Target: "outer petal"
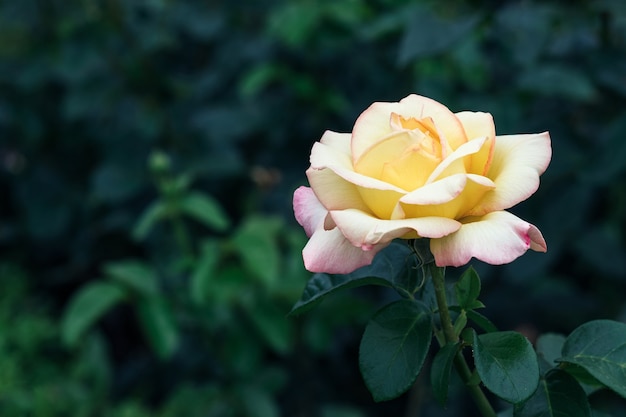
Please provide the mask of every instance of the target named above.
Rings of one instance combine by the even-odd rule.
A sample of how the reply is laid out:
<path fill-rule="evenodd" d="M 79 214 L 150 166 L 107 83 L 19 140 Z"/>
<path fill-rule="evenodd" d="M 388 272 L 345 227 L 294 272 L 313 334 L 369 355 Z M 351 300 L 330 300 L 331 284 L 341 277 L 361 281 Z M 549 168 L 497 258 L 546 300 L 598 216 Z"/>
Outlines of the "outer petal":
<path fill-rule="evenodd" d="M 329 146 L 334 149 L 349 156 L 351 155 L 350 143 L 351 139 L 351 133 L 340 133 L 329 130 L 325 131 L 320 140 L 320 142 L 324 144 Z"/>
<path fill-rule="evenodd" d="M 345 180 L 330 169 L 309 169 L 306 172 L 310 185 L 319 200 L 324 207 L 329 210 L 339 210 L 349 208 L 355 208 L 368 212 L 372 212 L 364 202 L 358 189 L 355 185 Z"/>
<path fill-rule="evenodd" d="M 331 211 L 331 216 L 335 223 L 342 233 L 354 246 L 358 246 L 366 250 L 381 243 L 388 243 L 394 239 L 408 234 L 418 237 L 440 238 L 458 230 L 462 225 L 455 220 L 441 217 L 429 217 L 392 220 L 382 220 L 357 210 L 349 209 L 350 210 Z"/>
<path fill-rule="evenodd" d="M 321 272 L 342 274 L 351 272 L 360 267 L 371 263 L 375 254 L 387 245 L 387 243 L 370 247 L 365 251 L 358 247 L 352 246 L 337 227 L 330 230 L 324 230 L 324 221 L 329 212 L 321 204 L 310 188 L 302 186 L 295 191 L 293 200 L 295 217 L 310 238 L 303 251 L 303 258 L 306 269 L 312 272 Z"/>
<path fill-rule="evenodd" d="M 536 251 L 545 252 L 548 248 L 539 230 L 534 226 L 505 211 L 498 211 L 486 215 L 474 221 L 464 224 L 457 232 L 439 239 L 431 239 L 430 247 L 438 266 L 461 266 L 467 264 L 472 257 L 494 265 L 505 264 L 511 262 L 526 252 L 529 248 Z"/>
<path fill-rule="evenodd" d="M 371 264 L 375 254 L 390 243 L 386 243 L 369 247 L 367 251 L 353 245 L 346 239 L 338 228 L 330 230 L 317 230 L 313 235 L 303 250 L 303 257 L 305 268 L 311 272 L 322 272 L 334 274 L 344 274 L 349 273 L 363 266 Z"/>
<path fill-rule="evenodd" d="M 539 176 L 546 170 L 551 158 L 551 142 L 548 132 L 537 134 L 529 134 L 502 136 L 497 136 L 493 159 L 487 176 L 495 182 L 496 188 L 485 195 L 481 201 L 468 215 L 480 216 L 486 213 L 509 208 L 526 199 L 536 191 L 539 185 Z"/>
<path fill-rule="evenodd" d="M 467 140 L 461 123 L 447 107 L 436 101 L 419 95 L 411 94 L 397 103 L 379 102 L 374 103 L 359 116 L 355 123 L 352 134 L 352 153 L 353 161 L 357 161 L 363 152 L 391 133 L 390 119 L 393 112 L 405 118 L 414 118 L 419 119 L 431 117 L 438 130 L 445 135 L 447 141 L 454 149 Z"/>
<path fill-rule="evenodd" d="M 319 201 L 311 188 L 302 186 L 295 190 L 293 198 L 293 205 L 295 217 L 298 222 L 304 229 L 307 236 L 311 237 L 317 228 L 321 225 L 323 225 L 324 219 L 327 216 L 328 212 Z"/>

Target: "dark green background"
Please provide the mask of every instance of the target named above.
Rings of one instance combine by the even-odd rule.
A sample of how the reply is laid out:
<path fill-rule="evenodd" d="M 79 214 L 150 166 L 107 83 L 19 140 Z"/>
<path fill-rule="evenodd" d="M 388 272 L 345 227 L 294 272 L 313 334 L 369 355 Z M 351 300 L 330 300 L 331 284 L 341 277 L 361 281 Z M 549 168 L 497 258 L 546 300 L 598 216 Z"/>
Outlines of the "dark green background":
<path fill-rule="evenodd" d="M 523 330 L 530 338 L 547 331 L 566 333 L 594 317 L 626 320 L 626 9 L 623 1 L 421 1 L 381 0 L 137 1 L 25 0 L 0 2 L 0 413 L 4 416 L 319 416 L 328 417 L 392 415 L 475 415 L 459 389 L 445 411 L 433 403 L 426 377 L 412 393 L 387 404 L 374 405 L 359 376 L 356 353 L 362 329 L 376 307 L 394 295 L 374 290 L 354 291 L 333 298 L 302 318 L 284 318 L 307 280 L 298 252 L 306 241 L 291 212 L 291 193 L 304 182 L 310 148 L 326 129 L 349 132 L 357 116 L 373 101 L 396 101 L 413 92 L 444 102 L 451 110 L 491 111 L 499 134 L 551 131 L 554 157 L 535 196 L 511 210 L 542 229 L 549 249 L 547 254 L 530 253 L 509 265 L 496 268 L 473 262 L 483 279 L 485 314 L 503 329 Z M 70 346 L 61 342 L 68 304 L 83 286 L 106 279 L 106 265 L 130 258 L 154 269 L 160 302 L 169 316 L 159 334 L 159 314 L 142 311 L 141 295 L 114 305 L 89 327 L 80 343 Z M 148 160 L 158 150 L 171 160 L 170 176 L 188 175 L 189 188 L 213 197 L 224 209 L 232 224 L 224 229 L 192 219 L 183 220 L 198 258 L 185 260 L 167 223 L 155 225 L 143 240 L 131 235 L 142 213 L 159 195 Z M 195 304 L 188 300 L 189 275 L 199 267 L 206 239 L 219 247 L 219 273 Z M 158 343 L 175 333 L 172 352 Z"/>

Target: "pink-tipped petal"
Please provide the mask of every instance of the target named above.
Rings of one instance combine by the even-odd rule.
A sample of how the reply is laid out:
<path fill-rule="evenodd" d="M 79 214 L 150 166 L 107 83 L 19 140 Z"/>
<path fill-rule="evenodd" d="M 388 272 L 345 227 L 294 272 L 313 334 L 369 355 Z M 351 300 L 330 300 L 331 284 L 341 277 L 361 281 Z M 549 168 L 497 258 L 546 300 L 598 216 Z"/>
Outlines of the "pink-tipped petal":
<path fill-rule="evenodd" d="M 422 237 L 439 238 L 459 230 L 461 224 L 455 220 L 441 217 L 435 217 L 413 218 L 393 220 L 381 220 L 358 210 L 351 209 L 331 212 L 331 216 L 342 233 L 353 245 L 364 248 L 382 243 L 388 243 L 392 240 L 409 234 L 415 237 Z"/>
<path fill-rule="evenodd" d="M 461 266 L 467 264 L 472 257 L 476 258 L 490 264 L 497 265 L 509 263 L 523 254 L 529 249 L 542 252 L 548 250 L 545 241 L 539 230 L 531 224 L 520 219 L 511 213 L 504 211 L 490 213 L 474 221 L 465 224 L 456 232 L 439 239 L 432 239 L 430 244 L 437 266 Z"/>
<path fill-rule="evenodd" d="M 295 190 L 293 197 L 293 204 L 294 214 L 297 221 L 304 229 L 307 236 L 311 237 L 317 228 L 324 222 L 324 218 L 327 216 L 328 212 L 319 201 L 311 188 L 303 186 L 301 186 Z"/>
<path fill-rule="evenodd" d="M 482 200 L 468 215 L 480 216 L 486 213 L 507 209 L 530 197 L 539 188 L 539 176 L 545 172 L 552 156 L 550 136 L 547 132 L 537 134 L 530 134 L 498 136 L 495 143 L 493 159 L 487 175 L 496 184 L 496 188 L 484 196 Z"/>
<path fill-rule="evenodd" d="M 333 274 L 347 274 L 363 266 L 371 264 L 376 253 L 389 244 L 387 243 L 366 247 L 367 250 L 354 246 L 346 239 L 338 228 L 330 230 L 317 230 L 312 236 L 302 252 L 305 268 L 311 272 L 321 272 Z"/>

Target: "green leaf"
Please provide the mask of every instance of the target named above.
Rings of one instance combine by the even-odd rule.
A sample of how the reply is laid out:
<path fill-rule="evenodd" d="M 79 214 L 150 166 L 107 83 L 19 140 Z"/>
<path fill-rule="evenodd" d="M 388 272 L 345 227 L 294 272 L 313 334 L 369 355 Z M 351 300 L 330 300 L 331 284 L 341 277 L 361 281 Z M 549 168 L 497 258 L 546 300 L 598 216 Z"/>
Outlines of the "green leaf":
<path fill-rule="evenodd" d="M 294 315 L 306 312 L 322 301 L 324 297 L 338 290 L 352 288 L 367 285 L 377 285 L 396 288 L 403 283 L 402 276 L 406 271 L 408 257 L 412 256 L 410 248 L 406 245 L 394 242 L 377 254 L 371 265 L 365 266 L 347 275 L 314 274 L 307 284 L 300 299 L 294 306 L 289 314 Z"/>
<path fill-rule="evenodd" d="M 272 217 L 260 217 L 254 216 L 246 219 L 243 224 L 239 227 L 232 239 L 235 249 L 242 259 L 246 269 L 256 277 L 260 278 L 263 284 L 271 288 L 278 280 L 280 271 L 281 259 L 277 236 L 283 224 L 280 219 Z"/>
<path fill-rule="evenodd" d="M 453 326 L 456 335 L 459 336 L 461 333 L 465 328 L 467 324 L 467 315 L 466 310 L 462 310 L 461 312 L 456 319 Z"/>
<path fill-rule="evenodd" d="M 465 311 L 469 320 L 473 322 L 486 332 L 489 333 L 498 331 L 496 326 L 486 317 L 480 313 L 473 310 L 464 310 L 457 306 L 449 306 L 450 310 L 457 312 Z"/>
<path fill-rule="evenodd" d="M 626 399 L 626 324 L 609 320 L 596 320 L 581 325 L 570 334 L 563 345 L 562 358 L 558 361 L 574 364 L 583 368 L 599 381 Z"/>
<path fill-rule="evenodd" d="M 230 220 L 217 201 L 208 195 L 197 192 L 191 192 L 184 197 L 180 203 L 180 208 L 182 212 L 200 222 L 209 228 L 218 231 L 225 231 L 230 225 Z"/>
<path fill-rule="evenodd" d="M 376 402 L 396 398 L 410 388 L 421 369 L 428 352 L 432 337 L 432 316 L 427 307 L 421 303 L 407 300 L 400 300 L 386 306 L 379 310 L 367 325 L 360 344 L 359 357 L 360 369 L 366 384 Z"/>
<path fill-rule="evenodd" d="M 444 346 L 438 351 L 433 360 L 431 370 L 431 383 L 435 399 L 443 406 L 444 406 L 447 400 L 449 381 L 451 369 L 456 355 L 459 350 L 460 343 L 448 344 Z"/>
<path fill-rule="evenodd" d="M 148 297 L 140 300 L 137 310 L 138 318 L 143 331 L 149 342 L 153 350 L 160 359 L 167 359 L 172 355 L 178 346 L 179 341 L 178 334 L 170 309 L 164 300 L 158 297 Z"/>
<path fill-rule="evenodd" d="M 296 315 L 301 314 L 309 310 L 321 302 L 325 296 L 342 289 L 347 289 L 367 285 L 376 285 L 392 287 L 392 284 L 387 280 L 383 278 L 372 277 L 356 278 L 351 276 L 351 274 L 345 275 L 331 275 L 320 273 L 313 275 L 307 284 L 300 299 L 293 307 L 289 315 Z"/>
<path fill-rule="evenodd" d="M 605 388 L 605 385 L 592 375 L 584 368 L 576 364 L 564 362 L 560 364 L 560 369 L 564 370 L 574 377 L 582 386 L 588 390 L 588 392 L 602 388 Z"/>
<path fill-rule="evenodd" d="M 215 274 L 220 258 L 220 243 L 218 240 L 208 239 L 202 242 L 200 249 L 200 256 L 197 262 L 194 270 L 190 278 L 190 296 L 193 302 L 199 305 L 205 302 L 208 296 L 211 292 L 212 287 L 215 283 Z"/>
<path fill-rule="evenodd" d="M 85 331 L 104 315 L 113 307 L 124 299 L 126 295 L 124 291 L 119 285 L 109 282 L 93 282 L 86 285 L 79 289 L 77 293 L 73 295 L 64 313 L 61 325 L 62 337 L 64 344 L 71 347 L 75 346 Z"/>
<path fill-rule="evenodd" d="M 465 309 L 471 309 L 485 307 L 482 303 L 477 300 L 481 290 L 481 284 L 480 279 L 474 268 L 470 266 L 461 276 L 455 285 L 455 291 L 458 305 Z"/>
<path fill-rule="evenodd" d="M 539 380 L 539 369 L 536 355 L 529 341 L 519 333 L 510 331 L 483 334 L 479 336 L 475 334 L 473 340 L 474 357 L 476 369 L 484 385 L 492 392 L 501 398 L 512 403 L 517 403 L 523 401 L 532 395 L 537 387 Z"/>
<path fill-rule="evenodd" d="M 123 260 L 107 263 L 104 267 L 104 273 L 109 277 L 132 290 L 144 296 L 151 296 L 155 295 L 159 292 L 157 276 L 151 267 L 140 261 L 136 260 Z"/>
<path fill-rule="evenodd" d="M 526 401 L 515 405 L 514 417 L 590 417 L 591 413 L 590 406 L 586 394 L 575 378 L 570 375 L 566 372 L 558 369 L 553 369 L 547 373 L 545 379 L 541 380 L 538 388 L 532 396 Z"/>
<path fill-rule="evenodd" d="M 168 212 L 166 204 L 161 200 L 156 200 L 145 210 L 136 223 L 132 231 L 132 236 L 134 240 L 139 241 L 143 240 L 154 226 L 157 223 L 166 217 Z"/>

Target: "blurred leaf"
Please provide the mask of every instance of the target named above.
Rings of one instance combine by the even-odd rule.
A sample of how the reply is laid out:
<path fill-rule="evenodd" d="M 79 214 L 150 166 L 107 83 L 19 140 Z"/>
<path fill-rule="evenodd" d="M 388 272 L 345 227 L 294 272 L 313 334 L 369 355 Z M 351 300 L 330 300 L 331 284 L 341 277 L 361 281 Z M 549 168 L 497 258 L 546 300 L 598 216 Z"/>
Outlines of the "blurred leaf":
<path fill-rule="evenodd" d="M 433 360 L 431 370 L 431 382 L 434 398 L 444 407 L 448 396 L 448 390 L 450 378 L 450 374 L 455 357 L 460 347 L 460 343 L 448 344 L 444 346 L 438 351 Z"/>
<path fill-rule="evenodd" d="M 561 350 L 565 340 L 565 336 L 559 334 L 547 333 L 539 336 L 536 342 L 536 349 L 538 357 L 540 360 L 540 367 L 545 371 L 546 371 L 552 368 L 557 364 L 556 360 L 561 357 Z"/>
<path fill-rule="evenodd" d="M 150 231 L 156 224 L 167 216 L 168 212 L 167 205 L 161 200 L 157 200 L 148 206 L 148 207 L 142 214 L 134 227 L 132 233 L 133 238 L 138 241 L 144 240 Z"/>
<path fill-rule="evenodd" d="M 529 69 L 521 74 L 518 80 L 518 84 L 519 88 L 525 91 L 530 91 L 538 95 L 555 96 L 582 101 L 591 101 L 596 97 L 597 91 L 587 76 L 576 68 L 548 64 Z"/>
<path fill-rule="evenodd" d="M 73 295 L 68 304 L 63 315 L 61 326 L 62 337 L 64 344 L 71 347 L 75 346 L 86 331 L 112 308 L 117 304 L 125 299 L 126 295 L 124 291 L 118 284 L 110 282 L 93 282 L 83 286 Z"/>
<path fill-rule="evenodd" d="M 237 230 L 232 238 L 232 242 L 235 249 L 242 259 L 246 269 L 262 280 L 267 287 L 272 287 L 277 281 L 280 269 L 280 252 L 277 240 L 277 234 L 283 222 L 277 218 L 249 217 L 243 223 Z"/>
<path fill-rule="evenodd" d="M 380 38 L 391 33 L 400 32 L 406 27 L 408 19 L 414 10 L 414 5 L 409 4 L 408 6 L 400 7 L 394 9 L 390 9 L 385 13 L 376 16 L 376 19 L 368 24 L 358 28 L 360 37 L 370 41 L 374 39 Z"/>
<path fill-rule="evenodd" d="M 268 392 L 261 387 L 246 385 L 238 390 L 240 399 L 239 403 L 245 410 L 245 416 L 254 417 L 277 417 L 281 416 L 277 403 Z"/>
<path fill-rule="evenodd" d="M 139 172 L 130 165 L 124 165 L 117 162 L 104 163 L 93 173 L 92 180 L 92 185 L 93 193 L 100 199 L 106 202 L 117 203 L 133 195 L 139 188 L 142 184 L 143 179 Z"/>
<path fill-rule="evenodd" d="M 404 36 L 400 47 L 398 61 L 400 65 L 405 65 L 414 59 L 441 52 L 447 50 L 456 42 L 467 36 L 481 20 L 480 15 L 462 15 L 455 19 L 445 19 L 433 12 L 432 10 L 423 8 L 416 8 L 413 14 L 414 18 L 411 21 Z"/>
<path fill-rule="evenodd" d="M 18 207 L 21 211 L 28 233 L 36 239 L 49 239 L 57 237 L 66 232 L 72 218 L 72 197 L 69 185 L 62 180 L 57 172 L 41 167 L 37 167 L 32 174 L 22 178 L 15 186 Z"/>
<path fill-rule="evenodd" d="M 379 310 L 369 322 L 363 335 L 359 350 L 359 364 L 365 382 L 375 401 L 383 401 L 396 398 L 410 388 L 421 369 L 428 352 L 432 338 L 432 317 L 428 308 L 420 303 L 407 300 L 400 300 L 386 306 Z"/>
<path fill-rule="evenodd" d="M 107 342 L 101 333 L 91 333 L 86 336 L 82 351 L 80 353 L 81 357 L 74 370 L 78 377 L 84 380 L 88 379 L 93 386 L 93 390 L 100 396 L 106 396 L 111 388 L 112 376 L 112 366 L 107 349 Z"/>
<path fill-rule="evenodd" d="M 615 60 L 615 55 L 611 54 L 606 59 L 607 63 L 610 62 L 610 65 L 598 65 L 599 68 L 597 68 L 599 81 L 611 90 L 619 93 L 623 96 L 626 96 L 626 60 L 622 59 Z"/>
<path fill-rule="evenodd" d="M 152 268 L 148 265 L 141 261 L 128 259 L 130 260 L 125 260 L 107 263 L 104 267 L 104 273 L 115 281 L 125 286 L 143 296 L 153 296 L 159 293 L 157 276 Z"/>
<path fill-rule="evenodd" d="M 228 337 L 223 340 L 219 347 L 224 351 L 220 357 L 222 366 L 227 368 L 229 373 L 240 380 L 249 380 L 257 376 L 261 368 L 267 352 L 258 342 L 255 337 L 251 334 L 249 329 L 244 326 L 231 326 L 228 333 Z"/>
<path fill-rule="evenodd" d="M 591 168 L 587 173 L 581 176 L 581 181 L 588 181 L 594 184 L 601 185 L 612 181 L 622 173 L 626 171 L 626 141 L 622 140 L 626 129 L 626 116 L 622 115 L 610 124 L 606 128 L 601 136 L 606 141 L 603 145 L 603 152 L 598 153 Z M 623 267 L 620 271 L 624 271 Z"/>
<path fill-rule="evenodd" d="M 537 387 L 539 380 L 539 368 L 536 355 L 529 341 L 519 333 L 510 331 L 483 334 L 478 336 L 474 333 L 473 342 L 474 357 L 476 369 L 485 387 L 501 398 L 511 403 L 517 403 L 525 400 L 531 396 Z"/>
<path fill-rule="evenodd" d="M 230 225 L 230 220 L 217 201 L 207 195 L 197 192 L 191 192 L 184 197 L 180 203 L 180 208 L 182 212 L 200 222 L 209 228 L 218 231 L 225 231 Z"/>
<path fill-rule="evenodd" d="M 207 239 L 202 242 L 200 249 L 200 254 L 194 270 L 190 279 L 190 296 L 193 301 L 199 305 L 204 303 L 211 291 L 213 285 L 215 285 L 215 276 L 221 253 L 219 240 Z"/>
<path fill-rule="evenodd" d="M 190 125 L 201 133 L 206 137 L 207 142 L 222 150 L 232 148 L 234 144 L 254 128 L 256 121 L 255 114 L 246 107 L 238 106 L 225 106 L 207 107 L 200 107 L 191 113 L 191 118 Z"/>
<path fill-rule="evenodd" d="M 179 343 L 178 330 L 169 307 L 164 300 L 158 297 L 146 297 L 140 299 L 137 305 L 137 314 L 141 327 L 153 350 L 159 358 L 164 359 L 170 358 L 177 348 Z"/>
<path fill-rule="evenodd" d="M 538 388 L 535 392 L 529 399 L 522 403 L 516 404 L 514 415 L 516 417 L 558 417 L 562 416 L 573 417 L 591 417 L 591 412 L 586 393 L 574 378 L 567 373 L 561 370 L 556 369 L 547 373 L 544 379 L 541 380 Z"/>
<path fill-rule="evenodd" d="M 562 349 L 562 357 L 558 361 L 575 364 L 583 368 L 605 385 L 626 399 L 626 324 L 608 320 L 594 320 L 577 327 L 567 338 Z"/>
<path fill-rule="evenodd" d="M 257 329 L 259 334 L 276 353 L 283 354 L 287 354 L 290 350 L 294 342 L 293 322 L 286 318 L 286 312 L 282 310 L 279 306 L 271 302 L 266 302 L 259 305 L 253 305 L 248 310 L 248 317 Z"/>
<path fill-rule="evenodd" d="M 626 278 L 626 248 L 621 245 L 614 231 L 596 228 L 591 228 L 586 231 L 579 238 L 574 245 L 581 258 L 586 261 L 589 265 L 593 265 L 596 270 L 604 275 L 607 280 L 617 280 Z"/>
<path fill-rule="evenodd" d="M 252 68 L 242 79 L 239 86 L 240 93 L 245 97 L 250 97 L 256 95 L 273 81 L 280 77 L 281 73 L 283 72 L 281 68 L 272 63 L 263 63 L 260 65 Z"/>
<path fill-rule="evenodd" d="M 365 417 L 365 414 L 361 410 L 348 406 L 331 405 L 333 404 L 322 407 L 320 417 Z"/>
<path fill-rule="evenodd" d="M 216 269 L 214 279 L 211 284 L 209 291 L 206 295 L 211 302 L 211 305 L 231 307 L 232 304 L 236 304 L 247 294 L 246 288 L 251 288 L 251 281 L 245 270 L 239 265 L 233 265 L 227 264 Z"/>
<path fill-rule="evenodd" d="M 208 9 L 203 7 L 198 7 L 192 4 L 180 3 L 175 7 L 171 8 L 173 13 L 173 18 L 176 23 L 178 28 L 188 33 L 198 40 L 207 41 L 217 37 L 224 28 L 226 23 L 225 18 L 226 13 L 219 8 Z"/>
<path fill-rule="evenodd" d="M 316 27 L 320 22 L 322 7 L 313 2 L 299 2 L 295 3 L 285 3 L 275 9 L 268 19 L 268 33 L 292 47 L 301 47 L 306 43 L 310 36 L 314 34 Z"/>
<path fill-rule="evenodd" d="M 548 45 L 554 16 L 558 13 L 548 4 L 518 2 L 506 4 L 497 10 L 495 27 L 497 35 L 505 39 L 509 53 L 513 55 L 516 65 L 531 66 L 537 62 Z"/>

